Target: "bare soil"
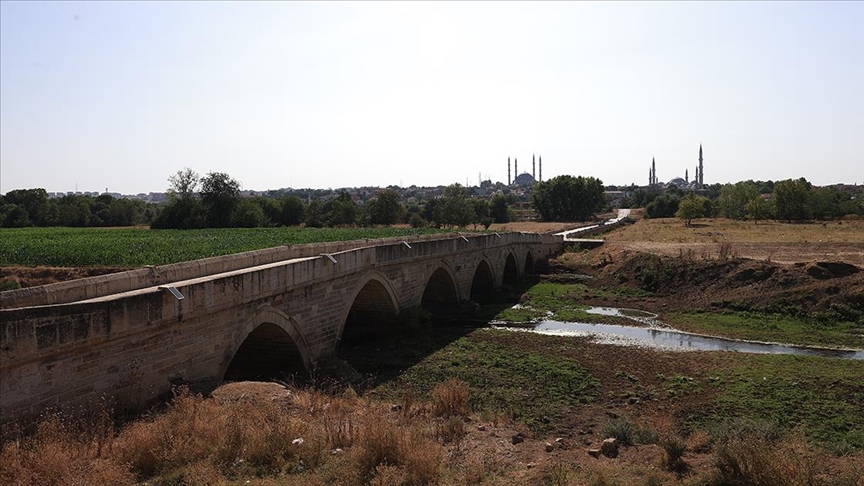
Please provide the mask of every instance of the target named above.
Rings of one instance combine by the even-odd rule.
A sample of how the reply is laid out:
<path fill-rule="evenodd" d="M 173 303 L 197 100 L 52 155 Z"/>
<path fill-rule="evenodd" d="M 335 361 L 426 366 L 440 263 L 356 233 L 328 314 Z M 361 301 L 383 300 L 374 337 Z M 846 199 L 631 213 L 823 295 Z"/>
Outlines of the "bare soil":
<path fill-rule="evenodd" d="M 7 290 L 44 285 L 65 281 L 107 274 L 129 270 L 131 268 L 119 267 L 53 267 L 39 266 L 35 267 L 13 266 L 2 266 L 0 270 L 0 289 Z"/>

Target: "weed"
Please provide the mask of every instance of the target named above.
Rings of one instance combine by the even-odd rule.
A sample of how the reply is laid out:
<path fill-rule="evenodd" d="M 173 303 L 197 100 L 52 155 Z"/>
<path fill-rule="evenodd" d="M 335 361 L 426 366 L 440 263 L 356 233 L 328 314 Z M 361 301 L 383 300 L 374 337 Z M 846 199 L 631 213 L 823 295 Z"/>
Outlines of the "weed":
<path fill-rule="evenodd" d="M 470 412 L 469 400 L 470 396 L 469 386 L 466 382 L 456 379 L 450 379 L 434 388 L 431 393 L 433 401 L 433 412 L 436 416 L 453 417 L 466 417 Z"/>
<path fill-rule="evenodd" d="M 634 443 L 635 427 L 630 420 L 622 418 L 608 420 L 601 428 L 601 434 L 603 438 L 607 438 L 611 437 L 617 439 L 620 444 L 626 446 L 633 445 Z"/>

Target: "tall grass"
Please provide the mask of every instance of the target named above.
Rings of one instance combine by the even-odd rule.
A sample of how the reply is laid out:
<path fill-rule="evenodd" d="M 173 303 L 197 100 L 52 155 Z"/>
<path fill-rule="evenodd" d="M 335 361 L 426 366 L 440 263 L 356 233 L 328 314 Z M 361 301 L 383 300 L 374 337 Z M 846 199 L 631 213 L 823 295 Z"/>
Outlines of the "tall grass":
<path fill-rule="evenodd" d="M 437 484 L 443 467 L 444 451 L 430 423 L 435 417 L 419 408 L 411 414 L 395 414 L 384 404 L 349 396 L 331 396 L 315 391 L 296 391 L 290 400 L 244 400 L 216 401 L 181 389 L 163 413 L 128 424 L 118 435 L 111 427 L 96 427 L 55 415 L 46 418 L 32 436 L 4 442 L 0 455 L 0 484 L 24 485 L 83 484 L 105 484 L 120 485 L 152 480 L 156 483 L 209 484 L 249 477 L 271 477 L 286 474 L 306 474 L 323 483 L 333 483 L 335 478 L 346 484 L 371 483 L 380 474 L 403 477 L 406 484 Z"/>

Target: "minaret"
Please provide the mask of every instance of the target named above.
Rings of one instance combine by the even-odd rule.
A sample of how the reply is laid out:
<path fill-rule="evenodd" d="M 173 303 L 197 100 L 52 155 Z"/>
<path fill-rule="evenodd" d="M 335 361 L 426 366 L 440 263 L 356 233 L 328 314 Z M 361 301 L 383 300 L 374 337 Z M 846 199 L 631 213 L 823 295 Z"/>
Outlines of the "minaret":
<path fill-rule="evenodd" d="M 655 161 L 654 157 L 652 157 L 651 178 L 651 184 L 657 184 L 656 167 Z"/>
<path fill-rule="evenodd" d="M 536 181 L 536 167 L 535 156 L 536 155 L 532 154 L 532 179 L 533 177 Z"/>
<path fill-rule="evenodd" d="M 702 188 L 704 183 L 703 162 L 703 161 L 702 147 L 700 143 L 699 154 L 699 161 L 698 184 L 698 188 Z"/>
<path fill-rule="evenodd" d="M 511 183 L 511 164 L 510 157 L 508 157 L 508 187 Z"/>
<path fill-rule="evenodd" d="M 688 169 L 685 169 L 685 183 L 689 183 L 689 178 Z"/>
<path fill-rule="evenodd" d="M 519 173 L 518 172 L 518 159 L 514 158 L 514 171 L 515 175 L 514 178 L 514 184 L 515 182 L 515 178 L 518 178 Z"/>
<path fill-rule="evenodd" d="M 541 182 L 542 180 L 542 156 L 540 156 L 538 157 L 539 165 L 539 176 Z"/>

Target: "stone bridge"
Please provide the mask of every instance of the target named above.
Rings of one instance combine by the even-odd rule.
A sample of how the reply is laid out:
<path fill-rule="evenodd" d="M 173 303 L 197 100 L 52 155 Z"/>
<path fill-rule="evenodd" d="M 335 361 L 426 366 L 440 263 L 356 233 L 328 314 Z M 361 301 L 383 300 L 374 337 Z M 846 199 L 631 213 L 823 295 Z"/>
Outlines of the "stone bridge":
<path fill-rule="evenodd" d="M 535 262 L 561 250 L 561 236 L 517 233 L 473 235 L 457 234 L 289 246 L 136 270 L 27 289 L 0 293 L 0 422 L 34 417 L 46 408 L 84 406 L 105 395 L 130 410 L 170 391 L 172 384 L 192 383 L 208 389 L 235 373 L 274 367 L 287 371 L 310 371 L 335 353 L 340 343 L 356 337 L 391 331 L 403 310 L 422 306 L 434 314 L 471 300 L 481 302 L 504 284 L 533 271 Z"/>

